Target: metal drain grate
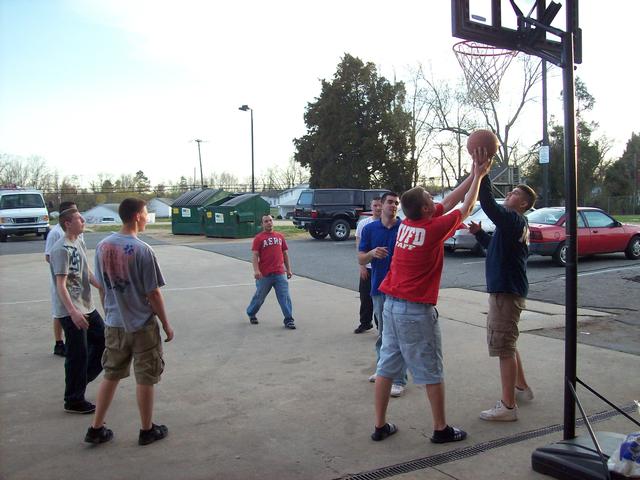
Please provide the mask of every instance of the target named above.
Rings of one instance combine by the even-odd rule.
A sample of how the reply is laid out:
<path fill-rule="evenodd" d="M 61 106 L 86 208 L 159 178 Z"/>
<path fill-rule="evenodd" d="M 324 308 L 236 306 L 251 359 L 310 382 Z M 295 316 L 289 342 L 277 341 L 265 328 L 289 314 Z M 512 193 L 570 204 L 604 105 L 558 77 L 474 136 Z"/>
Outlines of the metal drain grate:
<path fill-rule="evenodd" d="M 377 480 L 436 466 L 451 462 L 468 458 L 485 452 L 494 449 L 554 433 L 563 430 L 563 425 L 556 424 L 538 429 L 520 433 L 471 446 L 450 451 L 394 465 L 356 474 L 351 474 L 341 477 L 335 480 Z M 591 424 L 602 421 L 620 414 L 615 410 L 609 410 L 594 414 L 588 417 Z M 626 413 L 631 413 L 637 408 L 633 403 L 619 408 Z M 584 423 L 583 419 L 578 419 L 575 424 L 581 427 Z"/>

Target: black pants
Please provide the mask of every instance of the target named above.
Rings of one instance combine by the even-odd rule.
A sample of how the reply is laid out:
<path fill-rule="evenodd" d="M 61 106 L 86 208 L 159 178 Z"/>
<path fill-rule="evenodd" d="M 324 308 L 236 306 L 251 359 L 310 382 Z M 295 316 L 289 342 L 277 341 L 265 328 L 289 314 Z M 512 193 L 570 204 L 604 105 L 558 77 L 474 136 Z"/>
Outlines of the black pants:
<path fill-rule="evenodd" d="M 103 319 L 96 309 L 87 316 L 89 326 L 87 330 L 77 329 L 70 316 L 59 319 L 65 334 L 66 346 L 65 369 L 65 390 L 64 399 L 65 403 L 74 403 L 83 401 L 87 384 L 96 378 L 102 370 L 101 359 L 105 347 L 104 336 L 104 326 Z"/>
<path fill-rule="evenodd" d="M 360 277 L 359 284 L 360 306 L 359 316 L 360 314 L 360 323 L 367 326 L 372 324 L 373 316 L 373 304 L 370 293 L 371 287 L 371 270 L 367 268 L 368 277 L 365 281 Z M 377 324 L 377 318 L 376 320 L 376 326 Z"/>

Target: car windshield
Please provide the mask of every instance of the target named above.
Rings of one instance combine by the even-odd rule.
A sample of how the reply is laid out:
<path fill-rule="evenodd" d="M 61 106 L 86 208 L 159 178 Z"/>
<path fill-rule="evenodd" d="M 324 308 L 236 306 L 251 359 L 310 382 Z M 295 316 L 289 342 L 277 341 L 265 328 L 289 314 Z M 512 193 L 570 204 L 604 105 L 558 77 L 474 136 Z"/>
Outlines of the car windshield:
<path fill-rule="evenodd" d="M 564 209 L 548 208 L 543 208 L 530 212 L 527 216 L 529 223 L 534 223 L 550 225 L 556 224 L 564 214 Z"/>
<path fill-rule="evenodd" d="M 44 208 L 45 206 L 41 195 L 36 193 L 32 194 L 26 194 L 9 194 L 3 195 L 0 199 L 0 209 L 9 209 L 32 208 Z"/>

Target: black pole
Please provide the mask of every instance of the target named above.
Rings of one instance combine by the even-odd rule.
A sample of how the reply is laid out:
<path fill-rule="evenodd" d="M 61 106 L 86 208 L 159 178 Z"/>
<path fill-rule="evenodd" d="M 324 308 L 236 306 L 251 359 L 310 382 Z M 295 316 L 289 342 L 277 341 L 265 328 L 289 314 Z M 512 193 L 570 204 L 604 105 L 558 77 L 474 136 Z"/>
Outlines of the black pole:
<path fill-rule="evenodd" d="M 549 147 L 548 128 L 548 115 L 547 92 L 547 61 L 543 59 L 542 62 L 542 115 L 543 119 L 542 144 L 543 147 Z M 543 182 L 543 190 L 544 206 L 549 208 L 550 204 L 549 173 L 549 163 L 551 160 L 549 150 L 549 155 L 548 162 L 542 164 Z"/>
<path fill-rule="evenodd" d="M 253 109 L 250 109 L 251 121 L 251 188 L 252 188 L 251 192 L 255 194 L 255 190 L 254 167 L 254 140 L 253 117 Z"/>
<path fill-rule="evenodd" d="M 577 348 L 577 182 L 577 160 L 575 102 L 574 57 L 574 9 L 578 0 L 568 0 L 566 7 L 566 18 L 567 30 L 562 39 L 563 53 L 564 143 L 565 172 L 566 242 L 566 261 L 565 274 L 566 278 L 565 307 L 566 326 L 565 331 L 565 380 L 564 403 L 564 440 L 569 440 L 575 438 L 575 401 L 571 392 L 571 387 L 575 390 L 576 380 Z"/>

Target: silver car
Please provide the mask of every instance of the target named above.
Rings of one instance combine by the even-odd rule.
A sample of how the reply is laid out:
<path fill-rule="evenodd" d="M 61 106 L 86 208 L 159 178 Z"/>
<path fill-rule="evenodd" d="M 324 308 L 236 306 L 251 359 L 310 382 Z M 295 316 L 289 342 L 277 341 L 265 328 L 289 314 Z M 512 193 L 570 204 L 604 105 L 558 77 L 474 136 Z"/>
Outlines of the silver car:
<path fill-rule="evenodd" d="M 470 250 L 474 255 L 481 256 L 486 256 L 486 250 L 479 244 L 474 235 L 469 232 L 468 226 L 471 221 L 478 223 L 482 222 L 482 229 L 490 235 L 495 231 L 495 225 L 488 217 L 485 212 L 481 209 L 480 202 L 476 202 L 471 214 L 460 226 L 451 237 L 445 241 L 444 246 L 446 250 L 453 251 L 460 249 L 465 249 Z M 496 199 L 497 204 L 502 204 L 505 199 Z"/>

